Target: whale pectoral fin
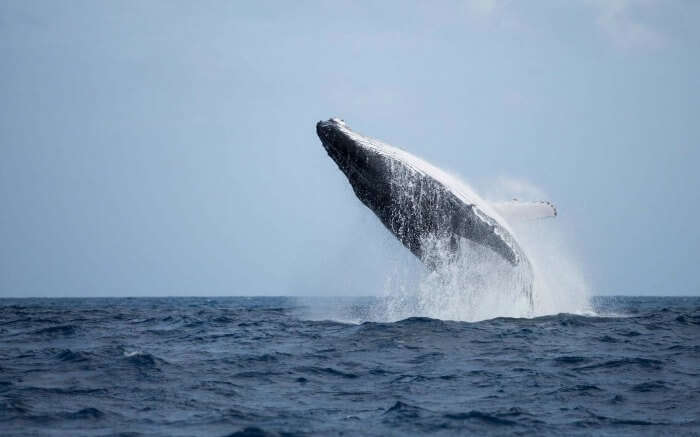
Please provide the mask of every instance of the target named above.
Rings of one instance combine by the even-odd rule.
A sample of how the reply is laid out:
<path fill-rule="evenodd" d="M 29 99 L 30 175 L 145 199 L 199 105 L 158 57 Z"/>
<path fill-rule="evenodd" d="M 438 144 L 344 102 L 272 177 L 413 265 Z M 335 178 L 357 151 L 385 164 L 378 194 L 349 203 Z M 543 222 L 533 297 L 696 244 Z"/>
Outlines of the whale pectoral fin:
<path fill-rule="evenodd" d="M 493 204 L 494 209 L 508 221 L 518 221 L 531 220 L 554 217 L 557 217 L 557 209 L 551 202 L 545 201 L 528 201 L 522 202 L 515 199 L 513 201 L 505 202 L 501 202 Z"/>

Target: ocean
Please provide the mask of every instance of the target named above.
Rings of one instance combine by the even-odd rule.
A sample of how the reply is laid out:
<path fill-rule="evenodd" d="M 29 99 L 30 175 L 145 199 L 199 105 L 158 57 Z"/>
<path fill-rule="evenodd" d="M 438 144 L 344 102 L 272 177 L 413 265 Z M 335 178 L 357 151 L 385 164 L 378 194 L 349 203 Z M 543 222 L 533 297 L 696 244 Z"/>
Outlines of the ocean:
<path fill-rule="evenodd" d="M 700 298 L 597 297 L 593 299 L 591 315 L 559 314 L 533 318 L 496 318 L 472 323 L 412 317 L 390 323 L 361 322 L 378 298 L 229 298 L 0 299 L 0 436 L 188 436 L 192 435 L 233 436 L 477 434 L 482 435 L 700 435 Z M 324 308 L 331 307 L 333 316 L 323 317 Z M 344 310 L 346 319 L 336 317 Z"/>

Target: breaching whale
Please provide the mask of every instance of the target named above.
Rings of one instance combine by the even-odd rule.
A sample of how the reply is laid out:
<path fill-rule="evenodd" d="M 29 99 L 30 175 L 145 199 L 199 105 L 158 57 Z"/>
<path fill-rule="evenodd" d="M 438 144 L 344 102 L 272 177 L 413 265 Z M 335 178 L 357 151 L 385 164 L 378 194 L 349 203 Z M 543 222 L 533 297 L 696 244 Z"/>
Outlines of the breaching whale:
<path fill-rule="evenodd" d="M 436 268 L 436 260 L 429 252 L 433 241 L 443 241 L 448 253 L 456 251 L 462 238 L 493 251 L 513 266 L 524 272 L 526 277 L 532 278 L 531 267 L 527 257 L 497 209 L 511 215 L 522 215 L 528 218 L 536 218 L 556 215 L 556 209 L 548 202 L 509 202 L 498 205 L 490 205 L 483 201 L 465 185 L 444 171 L 401 149 L 352 131 L 343 120 L 333 118 L 326 121 L 318 121 L 316 130 L 324 148 L 348 179 L 356 195 L 380 220 L 391 233 L 430 269 Z M 526 292 L 531 294 L 531 285 L 525 284 Z"/>

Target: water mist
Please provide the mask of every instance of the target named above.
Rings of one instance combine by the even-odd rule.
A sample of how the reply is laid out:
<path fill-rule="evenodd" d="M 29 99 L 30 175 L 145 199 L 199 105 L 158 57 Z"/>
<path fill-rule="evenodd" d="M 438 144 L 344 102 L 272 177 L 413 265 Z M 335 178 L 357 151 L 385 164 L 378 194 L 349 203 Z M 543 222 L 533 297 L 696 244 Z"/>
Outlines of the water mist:
<path fill-rule="evenodd" d="M 567 240 L 555 218 L 507 222 L 529 260 L 529 266 L 521 265 L 514 268 L 489 249 L 462 239 L 456 252 L 448 250 L 445 241 L 434 240 L 425 242 L 428 255 L 438 260 L 435 271 L 429 271 L 413 260 L 402 258 L 394 261 L 395 267 L 389 271 L 380 303 L 370 312 L 370 319 L 394 321 L 413 316 L 422 316 L 450 320 L 475 321 L 498 317 L 533 317 L 564 312 L 582 314 L 590 313 L 588 290 L 578 264 L 568 249 Z M 517 189 L 512 181 L 500 182 L 496 186 L 499 195 L 493 201 L 511 198 L 515 195 L 541 195 L 532 185 L 519 183 L 528 190 Z M 454 178 L 461 187 L 475 193 L 466 183 Z M 421 271 L 418 275 L 410 273 L 416 267 Z M 527 297 L 531 286 L 532 298 Z M 542 197 L 533 197 L 527 200 L 536 200 Z"/>

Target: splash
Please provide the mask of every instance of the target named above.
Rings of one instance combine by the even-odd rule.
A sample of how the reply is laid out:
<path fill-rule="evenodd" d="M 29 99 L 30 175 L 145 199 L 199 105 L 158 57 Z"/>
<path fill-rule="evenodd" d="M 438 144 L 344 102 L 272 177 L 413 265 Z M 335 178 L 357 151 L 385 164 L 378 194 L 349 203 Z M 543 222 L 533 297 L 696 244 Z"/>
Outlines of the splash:
<path fill-rule="evenodd" d="M 438 238 L 423 242 L 430 264 L 438 266 L 431 272 L 412 260 L 399 259 L 389 272 L 380 302 L 370 313 L 370 319 L 393 321 L 415 316 L 423 316 L 446 320 L 475 321 L 499 317 L 531 317 L 560 313 L 586 314 L 591 312 L 588 290 L 578 263 L 569 251 L 567 241 L 556 220 L 539 220 L 507 223 L 500 217 L 496 216 L 516 238 L 529 260 L 529 264 L 514 268 L 491 250 L 463 239 L 456 253 L 446 247 L 448 242 Z M 541 191 L 532 185 L 501 179 L 489 193 L 491 201 L 479 200 L 487 211 L 491 202 L 519 196 L 536 200 L 541 198 Z M 460 180 L 452 177 L 453 182 L 462 185 L 461 190 L 469 190 L 477 200 L 476 191 Z M 410 273 L 417 268 L 421 272 L 417 275 Z"/>

